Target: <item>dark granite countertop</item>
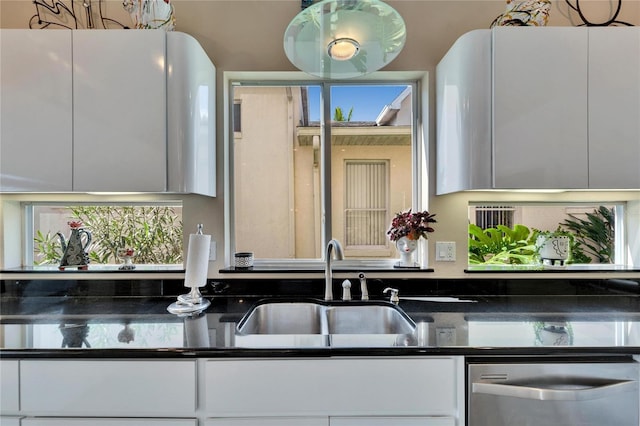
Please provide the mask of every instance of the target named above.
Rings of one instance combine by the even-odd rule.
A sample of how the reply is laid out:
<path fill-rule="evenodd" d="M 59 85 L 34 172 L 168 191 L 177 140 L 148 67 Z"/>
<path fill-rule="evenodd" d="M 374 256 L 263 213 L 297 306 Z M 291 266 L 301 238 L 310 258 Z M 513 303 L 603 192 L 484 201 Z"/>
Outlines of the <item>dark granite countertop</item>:
<path fill-rule="evenodd" d="M 184 289 L 180 280 L 53 280 L 1 280 L 0 307 L 0 338 L 0 357 L 217 357 L 403 355 L 409 356 L 430 355 L 540 355 L 549 356 L 640 355 L 640 280 L 595 279 L 591 280 L 432 280 L 371 280 L 369 288 L 372 295 L 382 294 L 383 285 L 400 288 L 401 307 L 426 335 L 422 342 L 399 347 L 240 347 L 234 340 L 235 325 L 257 300 L 273 297 L 296 298 L 305 297 L 320 298 L 323 280 L 211 281 L 202 292 L 211 301 L 211 306 L 201 315 L 182 317 L 168 313 L 167 308 Z M 561 325 L 570 335 L 570 342 L 548 344 L 540 342 L 539 327 L 546 324 Z M 454 340 L 440 340 L 439 333 L 455 331 Z M 134 339 L 127 342 L 127 331 L 133 331 Z M 354 298 L 359 299 L 358 290 L 354 289 Z"/>

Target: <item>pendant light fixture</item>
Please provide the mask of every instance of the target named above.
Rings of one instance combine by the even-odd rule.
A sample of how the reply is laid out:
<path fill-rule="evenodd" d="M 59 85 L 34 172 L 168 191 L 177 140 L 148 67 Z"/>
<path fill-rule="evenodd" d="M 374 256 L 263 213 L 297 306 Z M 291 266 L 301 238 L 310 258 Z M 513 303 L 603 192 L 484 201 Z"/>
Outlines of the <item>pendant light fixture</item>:
<path fill-rule="evenodd" d="M 396 10 L 380 0 L 323 0 L 306 7 L 302 1 L 303 10 L 291 21 L 285 32 L 284 39 L 284 49 L 288 58 L 297 68 L 314 76 L 329 79 L 346 79 L 364 75 L 380 69 L 392 61 L 400 52 L 404 46 L 406 38 L 406 30 L 404 20 Z"/>

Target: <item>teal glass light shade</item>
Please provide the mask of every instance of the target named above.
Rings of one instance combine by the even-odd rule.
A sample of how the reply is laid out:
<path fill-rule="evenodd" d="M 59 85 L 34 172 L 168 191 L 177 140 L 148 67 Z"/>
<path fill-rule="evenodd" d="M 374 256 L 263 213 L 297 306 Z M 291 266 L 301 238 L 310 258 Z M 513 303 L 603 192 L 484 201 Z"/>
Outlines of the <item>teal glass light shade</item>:
<path fill-rule="evenodd" d="M 395 59 L 404 46 L 406 39 L 406 30 L 404 20 L 396 10 L 380 0 L 323 0 L 304 9 L 293 19 L 285 31 L 284 40 L 284 50 L 291 63 L 301 70 L 315 76 L 328 79 L 346 79 L 364 75 L 380 69 Z"/>

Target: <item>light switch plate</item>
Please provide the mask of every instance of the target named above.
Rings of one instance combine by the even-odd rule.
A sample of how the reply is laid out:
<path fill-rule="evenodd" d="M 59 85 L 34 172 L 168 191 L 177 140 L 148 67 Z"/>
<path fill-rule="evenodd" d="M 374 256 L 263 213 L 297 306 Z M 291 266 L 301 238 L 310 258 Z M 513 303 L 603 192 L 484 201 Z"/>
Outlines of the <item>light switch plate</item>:
<path fill-rule="evenodd" d="M 435 261 L 456 261 L 456 242 L 443 242 L 437 241 L 435 246 L 436 248 L 436 252 Z"/>

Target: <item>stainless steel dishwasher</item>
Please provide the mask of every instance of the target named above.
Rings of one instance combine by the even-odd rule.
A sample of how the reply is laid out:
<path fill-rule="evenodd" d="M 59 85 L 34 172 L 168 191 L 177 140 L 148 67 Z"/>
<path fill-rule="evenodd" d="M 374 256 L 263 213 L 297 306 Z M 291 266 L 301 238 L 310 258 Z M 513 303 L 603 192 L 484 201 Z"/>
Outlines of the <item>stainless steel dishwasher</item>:
<path fill-rule="evenodd" d="M 519 362 L 497 363 L 468 363 L 468 426 L 639 426 L 639 365 L 630 359 L 629 362 L 581 362 L 525 363 Z"/>

